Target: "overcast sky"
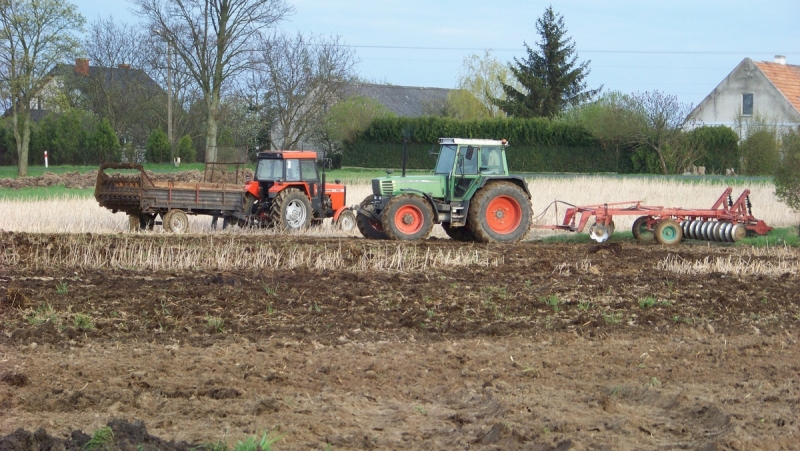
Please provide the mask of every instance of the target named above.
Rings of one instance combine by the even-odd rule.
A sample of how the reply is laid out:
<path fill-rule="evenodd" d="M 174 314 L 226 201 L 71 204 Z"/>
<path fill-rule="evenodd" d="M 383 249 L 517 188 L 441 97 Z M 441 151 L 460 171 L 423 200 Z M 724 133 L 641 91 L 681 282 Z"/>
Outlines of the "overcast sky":
<path fill-rule="evenodd" d="M 406 86 L 454 87 L 465 56 L 489 49 L 503 62 L 525 56 L 523 42 L 533 46 L 539 38 L 534 24 L 551 3 L 555 12 L 561 14 L 577 48 L 580 61 L 590 60 L 589 88 L 604 86 L 604 90 L 617 90 L 627 93 L 656 90 L 677 96 L 682 102 L 698 104 L 746 57 L 759 61 L 772 61 L 775 55 L 785 55 L 788 64 L 800 64 L 800 0 L 568 0 L 557 2 L 540 2 L 528 0 L 368 0 L 289 0 L 296 12 L 280 25 L 286 31 L 341 36 L 344 42 L 357 50 L 359 76 L 368 80 Z M 131 23 L 139 21 L 127 0 L 72 0 L 89 22 L 110 16 Z"/>

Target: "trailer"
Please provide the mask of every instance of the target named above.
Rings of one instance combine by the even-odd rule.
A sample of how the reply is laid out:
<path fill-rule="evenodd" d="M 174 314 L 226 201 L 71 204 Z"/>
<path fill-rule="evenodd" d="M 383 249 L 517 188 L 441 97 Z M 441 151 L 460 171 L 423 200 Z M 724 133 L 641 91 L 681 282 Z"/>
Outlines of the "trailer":
<path fill-rule="evenodd" d="M 582 232 L 593 217 L 595 219 L 589 230 L 590 237 L 597 242 L 604 242 L 615 232 L 614 216 L 639 216 L 633 223 L 632 234 L 639 241 L 655 239 L 659 244 L 670 246 L 678 244 L 685 238 L 721 242 L 735 242 L 749 235 L 764 235 L 773 229 L 762 220 L 756 219 L 752 214 L 752 205 L 749 198 L 750 190 L 745 189 L 734 203 L 732 196 L 733 189 L 729 186 L 709 209 L 687 209 L 676 207 L 650 206 L 643 205 L 641 201 L 633 201 L 582 206 L 576 206 L 559 201 L 553 202 L 568 205 L 563 222 L 557 225 L 533 225 L 536 228 Z"/>
<path fill-rule="evenodd" d="M 181 182 L 160 182 L 151 180 L 141 165 L 128 163 L 109 163 L 101 166 L 98 172 L 94 195 L 100 206 L 110 209 L 114 213 L 121 211 L 127 213 L 131 230 L 152 229 L 156 225 L 162 225 L 167 232 L 183 233 L 188 229 L 188 215 L 210 215 L 216 217 L 236 218 L 245 222 L 249 219 L 245 213 L 248 209 L 245 186 L 238 184 Z M 108 173 L 107 169 L 120 170 L 133 170 L 138 172 L 133 174 L 120 172 Z"/>

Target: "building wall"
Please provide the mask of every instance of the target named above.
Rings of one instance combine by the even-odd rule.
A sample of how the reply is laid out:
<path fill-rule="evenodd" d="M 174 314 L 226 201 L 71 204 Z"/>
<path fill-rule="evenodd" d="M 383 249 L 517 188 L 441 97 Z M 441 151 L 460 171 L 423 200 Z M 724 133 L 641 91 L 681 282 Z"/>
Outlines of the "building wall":
<path fill-rule="evenodd" d="M 785 98 L 756 66 L 751 59 L 746 58 L 702 101 L 694 111 L 695 117 L 707 125 L 727 125 L 733 127 L 737 125 L 742 111 L 742 98 L 744 93 L 753 93 L 753 117 L 759 116 L 781 128 L 789 127 L 800 123 L 800 114 L 788 102 Z M 749 118 L 743 118 L 745 122 Z"/>

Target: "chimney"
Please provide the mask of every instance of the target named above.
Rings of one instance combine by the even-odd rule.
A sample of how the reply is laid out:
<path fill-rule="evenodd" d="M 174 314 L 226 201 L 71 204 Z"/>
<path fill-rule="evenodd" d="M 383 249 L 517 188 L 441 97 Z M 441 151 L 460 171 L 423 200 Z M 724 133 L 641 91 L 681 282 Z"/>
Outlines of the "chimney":
<path fill-rule="evenodd" d="M 86 58 L 76 58 L 75 63 L 75 73 L 79 75 L 85 76 L 89 76 L 89 60 Z"/>
<path fill-rule="evenodd" d="M 774 60 L 775 63 L 783 65 L 786 65 L 786 57 L 783 55 L 775 55 Z"/>
<path fill-rule="evenodd" d="M 131 67 L 131 65 L 129 64 L 118 64 L 118 68 L 121 69 L 130 69 Z"/>

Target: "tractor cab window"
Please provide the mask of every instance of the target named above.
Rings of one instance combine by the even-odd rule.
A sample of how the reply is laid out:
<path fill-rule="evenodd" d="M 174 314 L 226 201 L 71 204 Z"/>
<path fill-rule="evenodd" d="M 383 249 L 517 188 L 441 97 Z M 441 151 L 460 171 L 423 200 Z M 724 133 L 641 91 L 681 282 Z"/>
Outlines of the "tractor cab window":
<path fill-rule="evenodd" d="M 281 160 L 273 159 L 260 159 L 256 170 L 255 179 L 261 181 L 269 181 L 280 180 L 283 176 L 283 163 Z"/>
<path fill-rule="evenodd" d="M 300 163 L 302 178 L 303 181 L 318 181 L 318 175 L 316 165 L 316 161 L 312 160 L 301 160 Z"/>
<path fill-rule="evenodd" d="M 450 174 L 453 169 L 453 166 L 455 162 L 457 150 L 457 145 L 442 145 L 440 151 L 439 156 L 436 167 L 434 173 L 439 174 Z"/>
<path fill-rule="evenodd" d="M 286 176 L 285 181 L 300 181 L 300 167 L 298 159 L 285 159 L 286 172 Z"/>
<path fill-rule="evenodd" d="M 456 175 L 473 175 L 478 173 L 478 156 L 477 147 L 469 146 L 462 146 L 459 150 L 457 158 Z"/>
<path fill-rule="evenodd" d="M 504 170 L 501 153 L 503 148 L 499 146 L 487 146 L 482 148 L 481 157 L 481 172 L 488 174 L 502 174 Z"/>

